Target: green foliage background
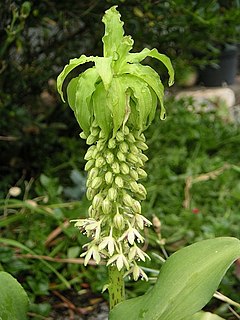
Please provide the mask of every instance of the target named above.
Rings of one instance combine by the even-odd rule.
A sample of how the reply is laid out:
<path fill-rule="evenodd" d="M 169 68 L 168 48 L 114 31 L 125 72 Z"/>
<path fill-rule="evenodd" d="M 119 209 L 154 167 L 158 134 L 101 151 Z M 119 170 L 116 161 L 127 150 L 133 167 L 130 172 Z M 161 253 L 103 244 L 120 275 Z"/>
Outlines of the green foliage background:
<path fill-rule="evenodd" d="M 86 214 L 88 205 L 84 196 L 85 188 L 84 160 L 85 144 L 79 137 L 80 130 L 69 107 L 61 103 L 55 87 L 56 77 L 70 58 L 83 54 L 101 55 L 103 27 L 101 20 L 103 12 L 113 4 L 118 4 L 127 34 L 134 35 L 136 52 L 146 46 L 155 47 L 172 58 L 179 79 L 188 61 L 192 61 L 194 67 L 204 65 L 212 52 L 216 52 L 227 38 L 234 44 L 235 27 L 240 12 L 235 9 L 236 1 L 229 1 L 227 6 L 218 1 L 205 2 L 187 1 L 53 1 L 49 0 L 24 2 L 7 0 L 0 3 L 0 128 L 1 164 L 0 177 L 0 230 L 5 242 L 0 240 L 0 269 L 10 272 L 22 283 L 31 298 L 31 311 L 47 316 L 51 311 L 51 299 L 53 290 L 67 290 L 69 283 L 75 292 L 81 291 L 79 305 L 87 296 L 82 284 L 89 282 L 92 291 L 99 293 L 107 278 L 103 267 L 85 269 L 82 265 L 47 262 L 21 257 L 22 254 L 44 255 L 54 258 L 78 258 L 81 247 L 86 240 L 72 225 L 65 227 L 50 246 L 45 243 L 50 233 L 66 221 Z M 149 176 L 144 183 L 148 191 L 148 197 L 143 210 L 150 219 L 155 214 L 162 222 L 161 233 L 166 242 L 165 248 L 170 253 L 185 245 L 198 240 L 221 236 L 240 236 L 239 226 L 240 222 L 239 208 L 240 190 L 239 178 L 240 170 L 238 141 L 240 136 L 239 125 L 222 118 L 219 112 L 205 112 L 204 107 L 196 112 L 193 100 L 177 101 L 169 97 L 166 101 L 168 117 L 163 123 L 157 118 L 147 132 L 149 148 L 147 154 L 150 159 L 146 167 Z M 194 183 L 190 191 L 191 198 L 187 208 L 183 208 L 184 192 L 187 177 L 196 177 L 223 167 L 227 164 L 228 168 L 213 179 Z M 147 234 L 152 262 L 145 266 L 152 269 L 161 267 L 156 255 L 162 254 L 157 234 L 152 228 Z M 222 284 L 221 291 L 234 299 L 238 299 L 239 284 L 233 268 Z M 142 292 L 152 284 L 128 282 L 129 296 L 134 296 Z M 212 303 L 211 308 L 228 319 L 232 318 L 225 304 Z M 10 196 L 8 190 L 14 186 L 21 187 L 21 194 L 15 198 Z M 201 49 L 204 56 L 194 55 Z"/>

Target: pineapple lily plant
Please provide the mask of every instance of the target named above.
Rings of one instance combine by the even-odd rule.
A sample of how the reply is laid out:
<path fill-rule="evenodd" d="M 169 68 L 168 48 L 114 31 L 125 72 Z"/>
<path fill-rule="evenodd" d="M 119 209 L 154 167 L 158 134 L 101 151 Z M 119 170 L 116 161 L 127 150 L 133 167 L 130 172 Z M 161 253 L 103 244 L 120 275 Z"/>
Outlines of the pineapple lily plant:
<path fill-rule="evenodd" d="M 147 57 L 156 58 L 165 65 L 169 74 L 169 85 L 173 84 L 174 72 L 169 58 L 154 49 L 144 49 L 138 53 L 131 53 L 133 42 L 132 37 L 124 35 L 123 25 L 116 6 L 107 10 L 103 18 L 106 33 L 103 37 L 103 57 L 83 56 L 71 60 L 58 77 L 57 86 L 62 99 L 66 97 L 82 130 L 81 136 L 89 146 L 85 156 L 86 164 L 85 169 L 88 173 L 87 182 L 87 197 L 91 202 L 87 218 L 74 220 L 76 226 L 90 239 L 82 255 L 85 259 L 85 266 L 92 258 L 97 264 L 104 260 L 109 271 L 109 282 L 106 286 L 109 292 L 110 308 L 110 319 L 158 319 L 162 320 L 203 319 L 201 314 L 192 315 L 199 311 L 210 299 L 230 264 L 240 255 L 240 241 L 232 238 L 219 238 L 198 243 L 183 249 L 171 256 L 161 269 L 160 275 L 153 289 L 141 297 L 125 301 L 124 284 L 124 277 L 129 274 L 135 280 L 141 278 L 147 280 L 147 276 L 140 266 L 141 262 L 151 258 L 141 249 L 145 240 L 143 233 L 145 227 L 152 223 L 142 214 L 141 203 L 146 197 L 146 190 L 140 181 L 148 176 L 143 167 L 148 158 L 144 153 L 147 148 L 144 133 L 155 117 L 157 105 L 160 105 L 160 119 L 165 119 L 165 110 L 163 104 L 164 89 L 159 76 L 152 68 L 140 63 Z M 63 84 L 70 72 L 78 66 L 88 62 L 93 62 L 93 66 L 71 80 L 67 85 L 67 91 L 63 93 Z"/>

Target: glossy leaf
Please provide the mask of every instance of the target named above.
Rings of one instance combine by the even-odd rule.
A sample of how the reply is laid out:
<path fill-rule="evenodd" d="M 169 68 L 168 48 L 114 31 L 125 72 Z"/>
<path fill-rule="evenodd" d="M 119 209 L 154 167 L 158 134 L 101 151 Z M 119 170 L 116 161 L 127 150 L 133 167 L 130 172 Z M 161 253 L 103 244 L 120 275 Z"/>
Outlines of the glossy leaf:
<path fill-rule="evenodd" d="M 96 89 L 93 95 L 93 110 L 95 117 L 95 119 L 101 129 L 102 129 L 106 136 L 108 136 L 111 130 L 112 126 L 112 115 L 107 105 L 107 94 L 106 90 L 105 90 L 102 82 L 96 86 Z"/>
<path fill-rule="evenodd" d="M 109 9 L 106 12 L 102 20 L 105 25 L 105 35 L 104 35 L 102 40 L 104 44 L 104 57 L 114 57 L 118 49 L 118 48 L 122 41 L 124 33 L 123 26 L 123 22 L 120 20 L 121 16 L 117 10 L 117 6 L 114 6 Z"/>
<path fill-rule="evenodd" d="M 137 77 L 130 74 L 125 75 L 121 76 L 120 81 L 126 86 L 126 90 L 131 88 L 132 94 L 134 97 L 135 105 L 139 116 L 135 121 L 139 123 L 136 123 L 136 127 L 137 127 L 143 131 L 146 128 L 147 122 L 148 117 L 151 112 L 153 106 L 152 103 L 152 95 L 146 82 L 141 80 Z"/>
<path fill-rule="evenodd" d="M 113 76 L 111 64 L 112 64 L 112 59 L 111 57 L 107 58 L 99 57 L 95 57 L 94 59 L 96 67 L 96 69 L 102 80 L 105 88 L 107 91 L 111 83 Z"/>
<path fill-rule="evenodd" d="M 27 295 L 20 283 L 7 272 L 0 272 L 0 320 L 27 320 L 27 314 L 29 302 Z"/>
<path fill-rule="evenodd" d="M 57 87 L 58 91 L 61 96 L 62 100 L 65 102 L 63 95 L 63 91 L 62 89 L 64 81 L 68 75 L 73 69 L 82 64 L 93 61 L 93 57 L 92 56 L 88 57 L 84 55 L 83 55 L 79 57 L 81 58 L 75 58 L 70 60 L 68 65 L 65 66 L 63 70 L 59 75 L 57 78 Z"/>
<path fill-rule="evenodd" d="M 184 248 L 175 253 L 166 261 L 161 270 L 157 281 L 153 288 L 146 294 L 137 298 L 127 300 L 117 305 L 110 313 L 110 320 L 133 320 L 137 319 L 154 320 L 174 320 L 172 319 L 184 320 L 202 309 L 212 297 L 225 273 L 233 261 L 240 257 L 240 240 L 233 238 L 223 237 L 199 242 Z"/>
<path fill-rule="evenodd" d="M 164 64 L 168 71 L 169 75 L 169 85 L 171 86 L 174 82 L 174 70 L 170 60 L 166 55 L 162 54 L 160 54 L 156 48 L 152 49 L 145 48 L 139 53 L 129 53 L 127 60 L 128 62 L 133 63 L 138 63 L 145 59 L 146 57 L 150 57 L 155 58 L 162 62 Z"/>
<path fill-rule="evenodd" d="M 79 81 L 79 77 L 75 77 L 77 78 L 73 78 L 69 83 L 67 87 L 67 95 L 68 103 L 72 110 L 75 111 L 76 99 L 76 92 L 78 81 Z"/>
<path fill-rule="evenodd" d="M 109 110 L 111 110 L 111 114 L 113 115 L 113 134 L 117 133 L 116 132 L 120 127 L 123 123 L 128 111 L 127 108 L 127 104 L 126 89 L 124 85 L 121 80 L 117 77 L 114 77 L 112 81 L 111 86 L 107 94 L 107 105 Z"/>
<path fill-rule="evenodd" d="M 99 79 L 99 75 L 96 69 L 95 68 L 91 68 L 89 69 L 88 69 L 83 73 L 81 75 L 78 79 L 76 90 L 75 111 L 75 115 L 80 126 L 83 129 L 84 133 L 88 136 L 92 117 L 93 117 L 93 107 L 91 108 L 92 104 L 91 103 L 92 96 L 96 88 L 96 83 Z"/>
<path fill-rule="evenodd" d="M 134 75 L 147 83 L 152 90 L 154 91 L 158 98 L 161 107 L 160 116 L 160 117 L 163 121 L 165 118 L 165 109 L 163 104 L 164 88 L 162 83 L 157 72 L 150 67 L 138 63 L 134 64 L 129 64 L 124 68 L 122 69 L 122 73 L 130 74 Z"/>
<path fill-rule="evenodd" d="M 124 36 L 118 48 L 117 55 L 115 55 L 113 66 L 115 72 L 118 73 L 119 73 L 119 69 L 120 71 L 122 67 L 127 64 L 127 61 L 126 61 L 128 53 L 132 49 L 134 42 L 131 36 Z"/>

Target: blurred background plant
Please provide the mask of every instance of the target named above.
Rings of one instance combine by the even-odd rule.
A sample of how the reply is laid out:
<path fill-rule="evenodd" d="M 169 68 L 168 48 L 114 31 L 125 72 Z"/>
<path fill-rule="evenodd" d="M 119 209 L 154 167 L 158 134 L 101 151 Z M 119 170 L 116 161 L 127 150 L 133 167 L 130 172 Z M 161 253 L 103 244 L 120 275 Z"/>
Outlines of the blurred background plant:
<path fill-rule="evenodd" d="M 136 52 L 146 46 L 155 47 L 170 56 L 175 66 L 178 83 L 188 67 L 191 72 L 209 62 L 210 53 L 215 52 L 225 41 L 233 43 L 238 42 L 239 18 L 238 1 L 211 1 L 207 3 L 203 1 L 90 1 L 11 1 L 0 2 L 0 36 L 1 40 L 0 63 L 0 143 L 1 147 L 0 200 L 1 213 L 0 218 L 0 269 L 9 272 L 17 278 L 28 292 L 31 301 L 30 318 L 55 317 L 57 310 L 67 310 L 69 319 L 73 312 L 83 315 L 92 311 L 101 300 L 100 291 L 106 280 L 105 270 L 101 266 L 85 269 L 79 256 L 81 246 L 87 241 L 68 221 L 85 215 L 88 205 L 84 195 L 85 187 L 84 161 L 85 143 L 79 137 L 79 128 L 69 108 L 60 102 L 55 87 L 55 79 L 69 58 L 86 54 L 100 55 L 102 45 L 99 41 L 103 32 L 101 18 L 104 11 L 117 2 L 125 24 L 126 32 L 132 34 L 136 40 Z M 147 167 L 148 177 L 145 182 L 148 192 L 148 198 L 144 205 L 144 211 L 149 218 L 157 217 L 157 225 L 146 236 L 152 261 L 144 266 L 150 270 L 150 277 L 155 275 L 153 269 L 159 269 L 161 262 L 158 257 L 170 254 L 185 245 L 198 240 L 220 236 L 240 236 L 239 231 L 240 218 L 239 213 L 240 186 L 239 182 L 240 166 L 240 151 L 237 147 L 240 136 L 239 124 L 222 118 L 218 108 L 207 113 L 204 106 L 196 111 L 194 100 L 176 100 L 169 96 L 166 101 L 168 117 L 165 122 L 154 121 L 147 134 L 149 147 Z M 230 270 L 219 290 L 233 299 L 238 299 L 240 271 L 237 264 Z M 235 319 L 225 303 L 213 301 L 208 307 L 228 319 Z M 128 296 L 134 296 L 143 292 L 152 284 L 128 282 Z"/>

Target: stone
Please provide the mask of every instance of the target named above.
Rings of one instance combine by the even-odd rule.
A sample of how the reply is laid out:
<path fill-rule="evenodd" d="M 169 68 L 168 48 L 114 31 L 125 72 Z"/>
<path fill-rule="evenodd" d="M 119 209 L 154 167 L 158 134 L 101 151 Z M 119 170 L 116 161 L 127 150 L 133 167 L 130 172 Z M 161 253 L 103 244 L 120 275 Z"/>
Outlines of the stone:
<path fill-rule="evenodd" d="M 194 99 L 196 108 L 203 106 L 201 105 L 206 105 L 206 111 L 209 111 L 214 109 L 219 105 L 223 103 L 224 103 L 227 108 L 231 108 L 235 103 L 235 94 L 233 90 L 232 89 L 223 87 L 224 88 L 205 88 L 189 90 L 185 90 L 181 91 L 176 95 L 176 99 L 188 98 L 191 97 Z"/>

